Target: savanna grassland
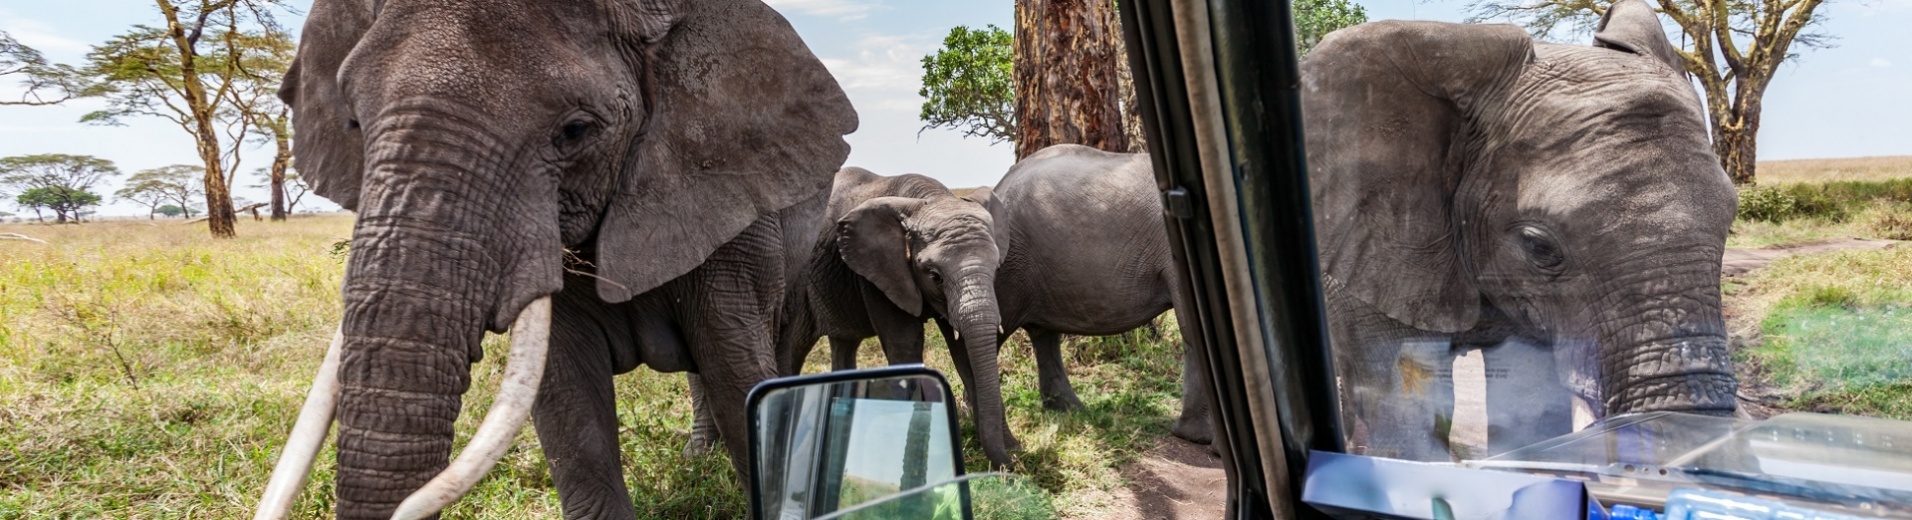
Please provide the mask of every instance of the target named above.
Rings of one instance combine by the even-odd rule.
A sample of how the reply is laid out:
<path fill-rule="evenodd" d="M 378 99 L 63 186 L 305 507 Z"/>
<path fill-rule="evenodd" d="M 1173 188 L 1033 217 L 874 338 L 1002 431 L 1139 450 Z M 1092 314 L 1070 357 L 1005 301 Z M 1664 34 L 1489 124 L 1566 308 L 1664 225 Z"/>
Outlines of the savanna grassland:
<path fill-rule="evenodd" d="M 1742 395 L 1779 411 L 1798 410 L 1878 416 L 1912 421 L 1912 245 L 1900 244 L 1886 249 L 1795 256 L 1780 259 L 1767 268 L 1726 282 L 1724 289 L 1743 387 Z M 1760 186 L 1741 190 L 1740 214 L 1728 242 L 1729 247 L 1751 247 L 1854 238 L 1912 241 L 1912 156 L 1764 162 L 1759 165 Z"/>
<path fill-rule="evenodd" d="M 349 216 L 317 216 L 276 223 L 241 220 L 238 239 L 211 241 L 202 226 L 170 221 L 113 221 L 71 225 L 0 225 L 0 233 L 21 233 L 48 243 L 0 240 L 0 445 L 0 519 L 56 517 L 113 518 L 246 517 L 257 499 L 341 312 L 338 294 L 351 224 Z M 1068 369 L 1088 411 L 1070 416 L 1041 410 L 1032 355 L 1020 338 L 1004 351 L 1005 400 L 1011 424 L 1026 449 L 1013 469 L 1053 494 L 1036 508 L 1079 517 L 1107 507 L 1111 491 L 1124 485 L 1118 471 L 1164 435 L 1179 409 L 1179 347 L 1140 330 L 1125 336 L 1071 339 Z M 723 453 L 694 457 L 682 455 L 691 416 L 684 374 L 660 374 L 642 368 L 616 379 L 627 484 L 642 516 L 650 518 L 740 518 L 746 501 Z M 560 508 L 532 428 L 527 427 L 504 459 L 469 497 L 447 511 L 446 518 L 556 518 Z M 488 406 L 502 368 L 503 337 L 490 337 L 485 361 L 476 365 L 459 428 L 461 446 Z M 301 517 L 327 517 L 335 460 L 328 444 L 296 509 Z M 953 375 L 941 337 L 929 335 L 928 364 Z M 827 370 L 828 346 L 816 349 L 805 372 Z M 986 468 L 979 444 L 965 449 L 972 471 Z M 863 366 L 880 364 L 880 349 L 864 348 Z M 1176 334 L 1167 318 L 1163 334 Z"/>
<path fill-rule="evenodd" d="M 48 243 L 0 240 L 0 519 L 54 517 L 164 518 L 248 516 L 341 313 L 338 294 L 351 224 L 349 215 L 301 217 L 284 223 L 241 221 L 237 240 L 211 241 L 202 226 L 169 221 L 115 221 L 70 225 L 0 225 L 0 233 L 22 233 Z M 1912 246 L 1788 257 L 1725 284 L 1745 396 L 1777 410 L 1818 410 L 1912 420 Z M 1066 517 L 1095 517 L 1120 506 L 1112 493 L 1130 485 L 1119 472 L 1162 439 L 1179 409 L 1180 352 L 1172 319 L 1163 318 L 1159 332 L 1143 330 L 1108 338 L 1071 338 L 1064 349 L 1069 372 L 1088 410 L 1072 415 L 1041 410 L 1032 355 L 1020 335 L 1003 352 L 1005 397 L 1010 424 L 1026 448 L 1013 470 L 1051 493 L 1046 508 Z M 1729 246 L 1750 247 L 1849 237 L 1912 240 L 1912 157 L 1763 163 L 1761 187 L 1747 189 Z M 745 501 L 724 455 L 683 456 L 690 415 L 684 376 L 639 369 L 616 379 L 627 484 L 641 515 L 651 518 L 734 518 L 743 516 Z M 507 456 L 447 518 L 556 518 L 559 505 L 534 434 L 528 426 Z M 459 431 L 469 436 L 489 402 L 501 370 L 503 338 L 491 337 L 485 362 L 477 364 Z M 325 450 L 297 508 L 302 517 L 320 517 L 330 510 L 333 453 Z M 941 337 L 930 334 L 928 364 L 953 375 Z M 965 425 L 969 468 L 986 467 L 971 427 Z M 827 369 L 828 348 L 816 348 L 805 372 Z M 863 366 L 880 364 L 880 348 L 863 348 Z"/>

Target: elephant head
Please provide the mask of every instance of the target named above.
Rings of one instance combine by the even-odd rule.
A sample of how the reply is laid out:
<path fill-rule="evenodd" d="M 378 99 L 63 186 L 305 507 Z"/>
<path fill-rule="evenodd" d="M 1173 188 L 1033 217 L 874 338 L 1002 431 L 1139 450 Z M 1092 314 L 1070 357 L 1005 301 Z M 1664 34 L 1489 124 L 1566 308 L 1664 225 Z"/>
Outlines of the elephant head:
<path fill-rule="evenodd" d="M 951 356 L 965 356 L 971 368 L 972 403 L 977 409 L 978 429 L 991 453 L 992 460 L 1008 461 L 1007 452 L 994 449 L 1007 445 L 1007 424 L 998 424 L 1003 416 L 996 346 L 1003 328 L 996 293 L 996 273 L 1002 258 L 993 230 L 994 222 L 989 210 L 974 200 L 952 196 L 946 190 L 926 198 L 888 196 L 867 199 L 836 222 L 837 249 L 845 264 L 881 292 L 902 311 L 918 317 L 943 316 L 954 333 Z"/>
<path fill-rule="evenodd" d="M 595 271 L 597 297 L 618 303 L 688 272 L 758 218 L 825 191 L 849 149 L 842 136 L 856 129 L 856 118 L 842 90 L 784 19 L 757 0 L 317 0 L 311 8 L 298 53 L 281 89 L 300 135 L 296 164 L 316 193 L 358 213 L 343 291 L 345 303 L 338 362 L 338 517 L 390 517 L 397 506 L 447 466 L 455 422 L 485 331 L 504 331 L 528 304 L 560 291 L 565 251 L 578 250 Z M 513 422 L 488 419 L 479 436 L 498 429 L 507 441 L 523 424 L 522 409 Z"/>
<path fill-rule="evenodd" d="M 1485 319 L 1511 323 L 1522 335 L 1551 345 L 1560 376 L 1594 416 L 1662 410 L 1721 414 L 1735 411 L 1734 386 L 1720 304 L 1720 262 L 1737 197 L 1709 144 L 1701 106 L 1651 8 L 1638 0 L 1621 0 L 1604 15 L 1592 47 L 1534 43 L 1518 26 L 1384 21 L 1337 31 L 1312 51 L 1303 67 L 1303 101 L 1324 283 L 1418 330 L 1454 334 L 1484 326 Z"/>

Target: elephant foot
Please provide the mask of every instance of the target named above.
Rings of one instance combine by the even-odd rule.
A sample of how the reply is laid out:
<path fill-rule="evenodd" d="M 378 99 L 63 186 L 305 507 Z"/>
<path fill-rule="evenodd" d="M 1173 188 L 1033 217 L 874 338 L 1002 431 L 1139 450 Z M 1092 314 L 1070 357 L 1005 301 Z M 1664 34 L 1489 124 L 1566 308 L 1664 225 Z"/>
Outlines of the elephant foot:
<path fill-rule="evenodd" d="M 721 440 L 714 435 L 693 435 L 687 443 L 683 451 L 684 456 L 693 458 L 697 457 L 701 457 L 723 448 Z"/>
<path fill-rule="evenodd" d="M 1208 420 L 1192 420 L 1185 417 L 1178 419 L 1172 427 L 1171 432 L 1176 437 L 1198 444 L 1211 444 L 1213 440 L 1213 432 Z"/>
<path fill-rule="evenodd" d="M 1055 396 L 1046 396 L 1043 400 L 1043 407 L 1048 410 L 1059 412 L 1072 413 L 1084 410 L 1087 407 L 1082 403 L 1078 397 L 1071 392 Z"/>

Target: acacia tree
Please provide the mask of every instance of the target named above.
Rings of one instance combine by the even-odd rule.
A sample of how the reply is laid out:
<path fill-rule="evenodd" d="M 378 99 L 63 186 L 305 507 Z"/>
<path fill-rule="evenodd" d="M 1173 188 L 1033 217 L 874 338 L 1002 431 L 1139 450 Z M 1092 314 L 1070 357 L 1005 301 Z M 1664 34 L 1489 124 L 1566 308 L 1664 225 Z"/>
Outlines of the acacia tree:
<path fill-rule="evenodd" d="M 40 207 L 56 211 L 57 223 L 80 222 L 84 208 L 99 204 L 102 200 L 100 196 L 87 191 L 61 186 L 34 187 L 19 195 L 16 199 L 17 203 L 23 206 L 33 208 L 38 214 Z"/>
<path fill-rule="evenodd" d="M 129 181 L 128 184 L 115 192 L 115 197 L 120 200 L 133 202 L 149 208 L 149 220 L 156 219 L 159 206 L 166 204 L 167 200 L 161 192 L 148 185 Z"/>
<path fill-rule="evenodd" d="M 177 164 L 139 171 L 127 179 L 128 185 L 143 184 L 164 195 L 165 202 L 181 207 L 188 218 L 194 215 L 192 208 L 198 205 L 203 192 L 203 184 L 204 168 L 196 165 Z"/>
<path fill-rule="evenodd" d="M 1735 184 L 1753 184 L 1756 180 L 1756 141 L 1763 99 L 1771 80 L 1783 62 L 1800 56 L 1794 45 L 1809 49 L 1830 47 L 1832 37 L 1814 30 L 1821 19 L 1814 12 L 1824 0 L 1657 0 L 1656 11 L 1677 26 L 1683 48 L 1677 51 L 1686 71 L 1696 78 L 1705 96 L 1715 152 Z M 1480 0 L 1470 6 L 1473 20 L 1506 19 L 1523 25 L 1544 40 L 1555 35 L 1583 35 L 1592 29 L 1611 4 L 1611 0 Z"/>
<path fill-rule="evenodd" d="M 17 194 L 15 201 L 22 206 L 33 209 L 38 213 L 41 208 L 54 210 L 60 223 L 68 222 L 68 215 L 77 216 L 80 209 L 98 204 L 101 197 L 90 192 L 91 188 L 103 178 L 119 175 L 119 169 L 110 161 L 90 156 L 58 154 L 39 154 L 0 158 L 0 187 Z"/>
<path fill-rule="evenodd" d="M 39 51 L 19 42 L 6 32 L 0 30 L 0 77 L 17 77 L 24 90 L 18 100 L 0 100 L 0 106 L 41 106 L 58 104 L 73 97 L 85 89 L 82 76 L 74 67 L 49 62 Z"/>
<path fill-rule="evenodd" d="M 154 211 L 158 211 L 157 205 L 164 204 L 180 207 L 187 217 L 193 216 L 191 210 L 196 200 L 202 193 L 203 168 L 195 165 L 172 165 L 139 171 L 128 178 L 126 184 L 116 195 L 123 199 L 140 201 Z M 144 202 L 145 197 L 156 198 L 156 202 Z"/>
<path fill-rule="evenodd" d="M 272 221 L 284 221 L 290 209 L 287 199 L 287 177 L 292 159 L 292 132 L 290 108 L 278 98 L 277 91 L 295 54 L 296 46 L 288 35 L 270 27 L 260 32 L 241 34 L 241 47 L 247 50 L 234 63 L 238 69 L 230 100 L 234 118 L 244 118 L 254 141 L 274 145 L 274 156 L 267 173 Z M 230 173 L 236 171 L 236 161 Z"/>
<path fill-rule="evenodd" d="M 203 185 L 210 233 L 217 239 L 235 236 L 230 181 L 240 162 L 239 144 L 252 130 L 255 119 L 236 100 L 244 98 L 249 85 L 269 81 L 253 75 L 248 66 L 260 52 L 269 53 L 280 46 L 265 43 L 290 38 L 280 31 L 268 10 L 280 0 L 154 0 L 164 21 L 164 27 L 139 26 L 96 47 L 88 55 L 87 73 L 100 79 L 102 86 L 88 94 L 107 98 L 110 108 L 84 116 L 83 122 L 115 125 L 128 116 L 153 116 L 172 121 L 193 138 L 204 170 Z"/>
<path fill-rule="evenodd" d="M 303 196 L 309 191 L 309 187 L 302 180 L 297 171 L 289 168 L 281 171 L 275 175 L 274 171 L 269 168 L 262 168 L 254 170 L 254 174 L 262 181 L 258 184 L 247 185 L 251 188 L 265 188 L 272 192 L 272 200 L 270 204 L 281 207 L 280 211 L 286 214 L 293 212 Z M 284 217 L 275 217 L 274 220 L 284 220 Z"/>

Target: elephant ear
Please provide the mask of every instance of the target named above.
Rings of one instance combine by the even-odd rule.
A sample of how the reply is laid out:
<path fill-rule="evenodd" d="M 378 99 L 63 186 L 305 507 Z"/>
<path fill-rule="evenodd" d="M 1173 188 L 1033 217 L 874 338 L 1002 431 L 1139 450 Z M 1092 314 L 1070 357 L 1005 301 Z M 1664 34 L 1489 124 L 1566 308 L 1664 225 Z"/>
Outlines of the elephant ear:
<path fill-rule="evenodd" d="M 913 260 L 912 237 L 904 221 L 924 204 L 924 200 L 904 197 L 877 197 L 864 202 L 837 221 L 836 228 L 839 254 L 852 271 L 870 282 L 898 307 L 913 316 L 921 316 L 923 296 L 915 281 L 911 264 Z"/>
<path fill-rule="evenodd" d="M 1641 0 L 1622 0 L 1611 5 L 1598 24 L 1594 37 L 1594 46 L 1624 51 L 1656 59 L 1678 71 L 1685 71 L 1681 58 L 1666 36 L 1660 20 L 1649 5 Z"/>
<path fill-rule="evenodd" d="M 347 111 L 348 103 L 337 80 L 342 64 L 371 24 L 373 16 L 371 1 L 319 1 L 312 5 L 295 57 L 282 81 L 278 96 L 291 108 L 293 128 L 298 140 L 294 153 L 295 167 L 314 193 L 350 210 L 356 210 L 363 167 L 363 136 L 352 127 L 353 116 Z"/>
<path fill-rule="evenodd" d="M 843 136 L 856 130 L 857 119 L 848 99 L 831 75 L 781 16 L 757 0 L 620 0 L 633 10 L 630 38 L 646 43 L 645 76 L 633 79 L 649 92 L 648 133 L 632 152 L 598 234 L 598 296 L 609 302 L 621 302 L 687 273 L 757 219 L 828 191 L 832 180 L 850 150 Z"/>
<path fill-rule="evenodd" d="M 960 198 L 974 202 L 987 207 L 993 197 L 993 187 L 989 186 L 984 186 L 974 189 L 960 197 Z"/>
<path fill-rule="evenodd" d="M 1459 227 L 1469 216 L 1454 214 L 1455 193 L 1469 154 L 1479 152 L 1457 139 L 1474 134 L 1475 125 L 1494 116 L 1496 107 L 1533 57 L 1533 43 L 1526 33 L 1514 26 L 1388 21 L 1355 26 L 1331 33 L 1310 53 L 1302 68 L 1303 111 L 1307 118 L 1307 150 L 1324 282 L 1404 323 L 1428 331 L 1457 332 L 1471 328 L 1479 319 L 1480 294 L 1463 256 Z"/>

